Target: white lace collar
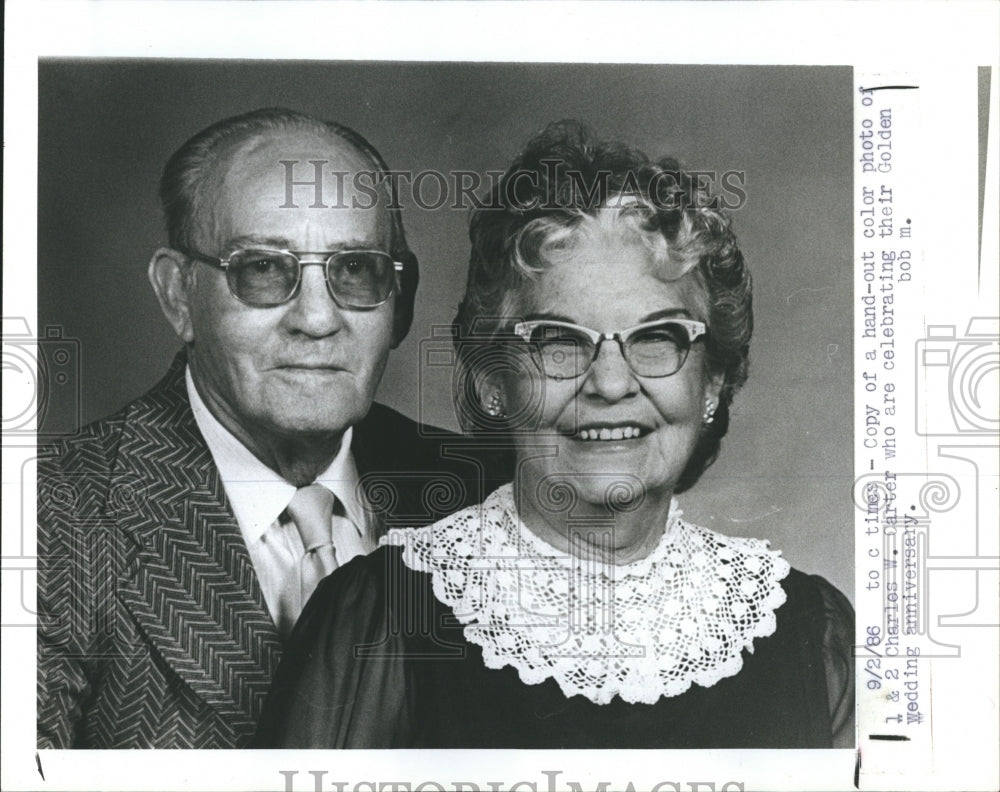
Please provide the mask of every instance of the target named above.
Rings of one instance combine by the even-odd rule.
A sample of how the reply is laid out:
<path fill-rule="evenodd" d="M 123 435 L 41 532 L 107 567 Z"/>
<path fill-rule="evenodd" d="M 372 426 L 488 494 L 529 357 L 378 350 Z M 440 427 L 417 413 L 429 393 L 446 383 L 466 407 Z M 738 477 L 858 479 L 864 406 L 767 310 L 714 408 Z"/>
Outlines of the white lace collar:
<path fill-rule="evenodd" d="M 381 543 L 402 546 L 405 566 L 432 575 L 433 593 L 464 625 L 465 639 L 481 647 L 487 668 L 514 667 L 525 684 L 536 684 L 553 677 L 567 697 L 579 694 L 598 704 L 607 704 L 618 694 L 625 702 L 652 704 L 662 697 L 678 696 L 694 683 L 708 687 L 741 671 L 743 648 L 753 653 L 753 639 L 773 634 L 776 623 L 774 612 L 786 599 L 779 582 L 789 573 L 790 565 L 762 540 L 728 537 L 683 521 L 675 501 L 661 542 L 647 558 L 620 567 L 577 559 L 552 547 L 525 528 L 518 517 L 510 483 L 489 496 L 483 504 L 463 510 L 421 530 L 391 530 Z"/>

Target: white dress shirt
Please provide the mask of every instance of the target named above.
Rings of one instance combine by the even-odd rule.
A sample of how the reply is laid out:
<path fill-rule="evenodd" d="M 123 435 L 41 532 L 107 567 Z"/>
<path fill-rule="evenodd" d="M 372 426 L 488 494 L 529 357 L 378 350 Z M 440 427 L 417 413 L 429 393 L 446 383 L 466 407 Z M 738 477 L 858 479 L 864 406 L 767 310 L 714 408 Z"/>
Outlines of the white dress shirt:
<path fill-rule="evenodd" d="M 217 467 L 236 520 L 240 528 L 271 615 L 280 633 L 286 637 L 302 609 L 299 588 L 299 565 L 304 549 L 299 533 L 284 511 L 298 488 L 263 463 L 213 416 L 198 393 L 188 367 L 185 374 L 187 391 L 195 419 Z M 346 516 L 354 525 L 356 532 L 342 532 L 336 537 L 331 533 L 338 563 L 344 563 L 352 557 L 371 552 L 375 544 L 358 487 L 359 477 L 351 451 L 352 428 L 348 428 L 343 435 L 338 454 L 331 463 L 314 481 L 329 488 L 342 504 Z"/>

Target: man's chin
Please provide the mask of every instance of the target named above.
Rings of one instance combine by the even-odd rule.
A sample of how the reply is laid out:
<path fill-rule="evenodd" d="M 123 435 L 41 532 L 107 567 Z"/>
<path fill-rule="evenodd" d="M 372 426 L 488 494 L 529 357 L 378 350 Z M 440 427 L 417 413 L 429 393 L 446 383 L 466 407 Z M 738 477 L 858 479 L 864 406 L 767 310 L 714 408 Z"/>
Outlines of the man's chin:
<path fill-rule="evenodd" d="M 298 399 L 273 408 L 257 422 L 269 433 L 290 441 L 321 441 L 339 438 L 345 431 L 363 419 L 370 407 L 370 403 L 364 403 L 360 400 L 344 398 L 332 404 L 330 399 Z"/>
<path fill-rule="evenodd" d="M 361 417 L 353 415 L 323 415 L 313 412 L 304 414 L 291 414 L 282 416 L 276 421 L 271 424 L 271 431 L 275 434 L 291 440 L 321 440 L 325 438 L 338 438 L 348 429 L 359 421 Z"/>

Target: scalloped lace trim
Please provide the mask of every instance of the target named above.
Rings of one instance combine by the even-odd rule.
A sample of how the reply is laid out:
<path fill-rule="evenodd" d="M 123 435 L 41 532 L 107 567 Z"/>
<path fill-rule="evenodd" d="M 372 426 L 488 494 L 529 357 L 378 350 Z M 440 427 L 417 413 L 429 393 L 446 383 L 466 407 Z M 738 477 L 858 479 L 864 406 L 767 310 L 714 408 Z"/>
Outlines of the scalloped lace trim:
<path fill-rule="evenodd" d="M 647 558 L 622 566 L 576 558 L 547 544 L 524 527 L 517 515 L 511 484 L 496 490 L 483 504 L 462 510 L 422 530 L 391 530 L 381 543 L 402 546 L 402 559 L 409 569 L 431 574 L 435 598 L 451 608 L 463 625 L 466 639 L 482 648 L 486 667 L 497 669 L 510 664 L 527 685 L 553 678 L 567 697 L 579 694 L 601 705 L 619 696 L 628 703 L 654 704 L 659 698 L 680 695 L 694 683 L 708 687 L 741 671 L 743 649 L 753 653 L 753 639 L 771 635 L 777 626 L 774 610 L 786 601 L 780 582 L 789 572 L 789 564 L 763 540 L 728 537 L 683 521 L 675 501 L 661 542 Z"/>

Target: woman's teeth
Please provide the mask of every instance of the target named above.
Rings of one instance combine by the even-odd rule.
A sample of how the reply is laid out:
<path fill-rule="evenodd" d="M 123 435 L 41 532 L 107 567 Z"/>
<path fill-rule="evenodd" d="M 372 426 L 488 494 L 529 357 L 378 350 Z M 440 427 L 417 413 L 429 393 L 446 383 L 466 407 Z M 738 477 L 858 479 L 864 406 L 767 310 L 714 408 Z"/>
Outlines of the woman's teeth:
<path fill-rule="evenodd" d="M 638 437 L 642 431 L 638 427 L 632 426 L 627 427 L 604 428 L 598 429 L 585 429 L 578 432 L 576 436 L 577 440 L 623 440 L 632 439 Z"/>

